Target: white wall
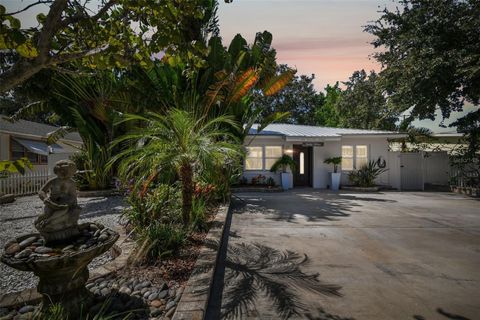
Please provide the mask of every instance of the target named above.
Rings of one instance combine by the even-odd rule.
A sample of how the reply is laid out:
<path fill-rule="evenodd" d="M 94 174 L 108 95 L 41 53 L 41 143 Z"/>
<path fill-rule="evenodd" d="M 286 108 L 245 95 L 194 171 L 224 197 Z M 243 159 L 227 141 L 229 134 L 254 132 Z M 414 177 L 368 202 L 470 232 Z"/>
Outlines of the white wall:
<path fill-rule="evenodd" d="M 325 141 L 323 146 L 315 146 L 314 151 L 313 178 L 313 188 L 326 188 L 330 184 L 329 179 L 329 172 L 333 172 L 333 165 L 325 164 L 324 160 L 328 158 L 341 156 L 341 145 L 340 141 Z"/>

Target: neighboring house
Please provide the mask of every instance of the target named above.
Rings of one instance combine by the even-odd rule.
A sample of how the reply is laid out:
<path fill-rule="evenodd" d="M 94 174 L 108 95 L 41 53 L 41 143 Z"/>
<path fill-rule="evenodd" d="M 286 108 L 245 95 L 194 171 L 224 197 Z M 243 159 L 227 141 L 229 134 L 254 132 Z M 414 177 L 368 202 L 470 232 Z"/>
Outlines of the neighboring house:
<path fill-rule="evenodd" d="M 271 124 L 258 133 L 255 125 L 251 130 L 245 141 L 245 146 L 247 150 L 247 155 L 244 165 L 243 177 L 250 182 L 252 178 L 260 174 L 274 179 L 280 185 L 280 173 L 270 173 L 270 168 L 275 161 L 284 154 L 291 155 L 297 164 L 297 169 L 293 174 L 293 187 L 301 187 L 326 188 L 329 184 L 329 172 L 333 172 L 333 166 L 323 163 L 326 158 L 342 156 L 341 168 L 342 176 L 341 180 L 343 184 L 348 183 L 348 173 L 359 168 L 368 161 L 375 160 L 385 161 L 388 171 L 379 176 L 377 183 L 381 185 L 391 186 L 400 189 L 401 185 L 400 166 L 397 153 L 389 152 L 389 139 L 403 137 L 407 135 L 396 132 L 322 127 L 286 124 Z"/>
<path fill-rule="evenodd" d="M 48 169 L 50 176 L 52 173 L 53 166 L 58 160 L 67 159 L 82 146 L 82 140 L 78 133 L 70 133 L 53 145 L 47 145 L 46 140 L 49 133 L 55 131 L 59 127 L 24 120 L 20 120 L 12 123 L 3 119 L 0 114 L 0 160 L 15 160 L 24 157 L 28 158 L 34 167 L 33 171 L 40 171 Z"/>

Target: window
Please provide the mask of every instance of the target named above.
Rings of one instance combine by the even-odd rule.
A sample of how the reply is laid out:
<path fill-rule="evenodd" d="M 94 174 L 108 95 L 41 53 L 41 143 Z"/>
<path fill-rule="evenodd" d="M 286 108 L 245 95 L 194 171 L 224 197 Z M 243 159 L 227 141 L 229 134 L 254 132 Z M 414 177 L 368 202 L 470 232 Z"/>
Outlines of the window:
<path fill-rule="evenodd" d="M 281 146 L 265 146 L 265 170 L 270 170 L 273 165 L 282 155 L 283 151 Z"/>
<path fill-rule="evenodd" d="M 354 158 L 353 150 L 353 146 L 345 145 L 343 146 L 342 147 L 342 155 L 341 168 L 346 171 L 353 170 L 353 156 Z"/>
<path fill-rule="evenodd" d="M 342 161 L 341 166 L 343 171 L 350 171 L 356 169 L 360 169 L 364 165 L 368 163 L 368 149 L 367 145 L 356 145 L 355 148 L 351 145 L 343 145 L 342 148 Z"/>
<path fill-rule="evenodd" d="M 246 159 L 245 162 L 245 169 L 248 170 L 262 170 L 263 168 L 263 147 L 246 147 L 247 153 Z"/>
<path fill-rule="evenodd" d="M 305 173 L 304 166 L 304 160 L 305 162 L 304 156 L 304 152 L 300 152 L 299 160 L 300 162 L 300 174 L 304 174 Z"/>
<path fill-rule="evenodd" d="M 368 162 L 368 157 L 367 146 L 365 145 L 357 145 L 356 147 L 355 168 L 358 169 L 362 168 L 362 166 L 366 165 Z"/>
<path fill-rule="evenodd" d="M 32 152 L 27 149 L 22 145 L 16 141 L 12 139 L 11 142 L 11 160 L 17 160 L 24 157 L 28 158 L 29 161 L 33 164 L 47 164 L 48 162 L 48 157 L 44 155 L 42 155 Z"/>

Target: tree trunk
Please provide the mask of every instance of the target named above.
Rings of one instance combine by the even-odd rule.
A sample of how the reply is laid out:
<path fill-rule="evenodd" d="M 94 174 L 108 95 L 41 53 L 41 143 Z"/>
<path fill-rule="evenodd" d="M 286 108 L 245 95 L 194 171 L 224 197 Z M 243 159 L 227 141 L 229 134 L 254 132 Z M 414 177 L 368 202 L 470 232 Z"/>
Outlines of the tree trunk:
<path fill-rule="evenodd" d="M 192 201 L 194 189 L 193 182 L 193 169 L 190 163 L 186 163 L 181 166 L 180 171 L 180 176 L 182 184 L 182 215 L 184 228 L 188 228 L 190 221 L 190 216 L 192 208 Z"/>
<path fill-rule="evenodd" d="M 44 65 L 36 60 L 29 61 L 25 59 L 20 59 L 14 66 L 0 75 L 0 94 L 8 91 L 23 83 L 23 82 L 31 77 L 43 69 Z"/>

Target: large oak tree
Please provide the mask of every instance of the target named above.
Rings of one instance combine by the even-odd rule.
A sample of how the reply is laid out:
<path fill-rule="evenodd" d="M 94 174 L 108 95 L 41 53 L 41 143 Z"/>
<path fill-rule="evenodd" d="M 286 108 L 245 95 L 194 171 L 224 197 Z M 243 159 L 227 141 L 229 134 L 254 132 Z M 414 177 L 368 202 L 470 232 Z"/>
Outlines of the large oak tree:
<path fill-rule="evenodd" d="M 436 111 L 439 107 L 444 118 L 449 118 L 451 111 L 461 111 L 465 101 L 478 105 L 480 98 L 480 2 L 476 0 L 403 0 L 395 10 L 384 9 L 380 18 L 373 23 L 367 26 L 365 30 L 375 36 L 374 47 L 384 49 L 374 55 L 384 68 L 380 73 L 382 84 L 394 105 L 403 111 L 412 108 L 412 116 L 422 119 L 426 118 L 434 119 Z"/>

